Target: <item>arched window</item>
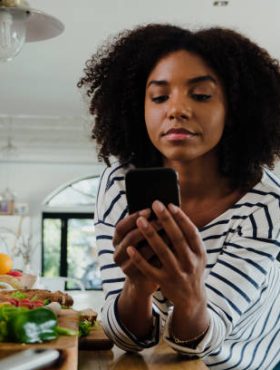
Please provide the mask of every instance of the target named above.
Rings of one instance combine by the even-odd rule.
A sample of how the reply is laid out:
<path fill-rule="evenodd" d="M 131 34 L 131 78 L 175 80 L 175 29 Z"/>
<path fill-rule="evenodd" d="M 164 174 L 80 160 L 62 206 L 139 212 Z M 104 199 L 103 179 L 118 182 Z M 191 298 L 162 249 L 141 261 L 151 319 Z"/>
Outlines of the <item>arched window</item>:
<path fill-rule="evenodd" d="M 93 222 L 95 202 L 99 180 L 98 176 L 79 179 L 71 182 L 61 187 L 48 196 L 43 205 L 42 232 L 42 274 L 47 277 L 64 276 L 81 280 L 87 289 L 101 289 L 101 284 L 99 268 L 97 260 L 96 240 L 94 226 Z M 76 289 L 77 285 L 68 283 L 67 289 Z"/>

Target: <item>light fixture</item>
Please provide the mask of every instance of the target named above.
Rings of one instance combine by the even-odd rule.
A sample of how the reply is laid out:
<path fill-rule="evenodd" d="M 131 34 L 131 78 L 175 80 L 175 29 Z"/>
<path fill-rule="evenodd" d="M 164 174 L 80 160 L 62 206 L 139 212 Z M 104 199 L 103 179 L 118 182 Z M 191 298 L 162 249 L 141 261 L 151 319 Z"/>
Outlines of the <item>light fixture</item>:
<path fill-rule="evenodd" d="M 25 0 L 0 0 L 0 61 L 4 62 L 12 60 L 21 50 L 25 42 L 29 42 L 40 41 L 55 37 L 62 33 L 64 29 L 63 23 L 56 18 L 38 10 L 32 9 Z"/>
<path fill-rule="evenodd" d="M 221 6 L 221 7 L 229 5 L 229 1 L 213 1 L 213 6 Z"/>

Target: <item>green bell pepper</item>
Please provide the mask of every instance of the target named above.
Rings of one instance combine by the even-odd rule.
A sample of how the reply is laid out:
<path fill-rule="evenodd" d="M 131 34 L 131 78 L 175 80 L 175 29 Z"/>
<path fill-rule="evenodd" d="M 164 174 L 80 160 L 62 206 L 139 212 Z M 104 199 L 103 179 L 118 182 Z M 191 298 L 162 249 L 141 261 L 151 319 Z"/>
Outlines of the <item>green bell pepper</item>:
<path fill-rule="evenodd" d="M 10 341 L 24 343 L 39 343 L 56 339 L 58 335 L 56 328 L 57 328 L 57 319 L 55 315 L 52 311 L 45 308 L 38 308 L 30 310 L 28 309 L 17 307 L 2 307 L 0 311 L 0 341 Z"/>
<path fill-rule="evenodd" d="M 57 320 L 55 314 L 51 311 L 45 308 L 36 308 L 38 309 L 29 310 L 13 316 L 8 322 L 8 329 L 9 335 L 13 341 L 17 342 L 26 343 L 40 343 L 45 341 L 49 341 L 57 338 L 56 325 L 57 327 Z"/>
<path fill-rule="evenodd" d="M 55 339 L 60 335 L 78 335 L 78 331 L 61 327 L 57 325 L 57 318 L 53 311 L 43 307 L 41 307 L 34 309 L 30 309 L 23 307 L 18 307 L 6 305 L 0 307 L 0 342 L 9 341 L 23 343 L 39 343 Z"/>
<path fill-rule="evenodd" d="M 6 339 L 8 335 L 7 324 L 5 321 L 0 321 L 0 342 L 6 341 L 4 340 Z"/>

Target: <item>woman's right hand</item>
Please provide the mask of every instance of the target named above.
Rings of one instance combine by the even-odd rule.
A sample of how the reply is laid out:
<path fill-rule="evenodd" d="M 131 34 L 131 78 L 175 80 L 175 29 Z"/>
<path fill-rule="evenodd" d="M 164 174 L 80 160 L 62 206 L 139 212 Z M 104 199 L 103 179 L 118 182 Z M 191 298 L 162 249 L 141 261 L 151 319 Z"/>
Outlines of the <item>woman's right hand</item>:
<path fill-rule="evenodd" d="M 137 247 L 135 246 L 141 242 L 141 246 L 138 250 L 145 259 L 148 260 L 155 254 L 146 242 L 136 225 L 136 221 L 140 216 L 148 218 L 151 211 L 146 209 L 127 216 L 118 223 L 116 227 L 113 239 L 113 244 L 115 248 L 114 257 L 115 262 L 122 270 L 127 277 L 126 284 L 130 285 L 143 296 L 143 295 L 150 296 L 159 288 L 158 284 L 147 278 L 143 275 L 131 261 L 127 253 L 127 247 L 132 246 Z"/>

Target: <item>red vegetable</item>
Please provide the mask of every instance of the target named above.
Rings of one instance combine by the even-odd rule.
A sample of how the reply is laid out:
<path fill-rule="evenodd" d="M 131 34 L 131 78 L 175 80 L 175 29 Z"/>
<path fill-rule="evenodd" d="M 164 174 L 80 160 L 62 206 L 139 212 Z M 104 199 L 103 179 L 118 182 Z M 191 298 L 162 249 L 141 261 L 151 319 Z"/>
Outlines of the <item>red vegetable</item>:
<path fill-rule="evenodd" d="M 23 275 L 21 271 L 15 270 L 9 270 L 11 271 L 7 272 L 8 275 L 16 277 L 21 277 Z"/>
<path fill-rule="evenodd" d="M 12 305 L 16 306 L 19 306 L 19 300 L 18 300 L 14 298 L 10 298 L 9 300 L 8 298 L 8 303 L 9 301 Z"/>
<path fill-rule="evenodd" d="M 13 305 L 17 307 L 25 307 L 31 309 L 32 309 L 44 306 L 44 304 L 43 302 L 39 300 L 35 301 L 30 301 L 32 300 L 25 298 L 26 299 L 21 299 L 11 298 L 7 300 Z"/>
<path fill-rule="evenodd" d="M 32 304 L 33 304 L 33 308 L 41 307 L 45 305 L 44 304 L 42 301 L 33 301 Z"/>
<path fill-rule="evenodd" d="M 23 299 L 19 300 L 19 302 L 18 306 L 20 307 L 22 307 L 31 308 L 29 309 L 33 308 L 33 306 L 32 302 L 28 299 Z"/>

